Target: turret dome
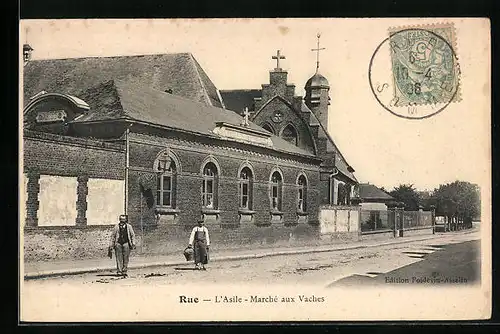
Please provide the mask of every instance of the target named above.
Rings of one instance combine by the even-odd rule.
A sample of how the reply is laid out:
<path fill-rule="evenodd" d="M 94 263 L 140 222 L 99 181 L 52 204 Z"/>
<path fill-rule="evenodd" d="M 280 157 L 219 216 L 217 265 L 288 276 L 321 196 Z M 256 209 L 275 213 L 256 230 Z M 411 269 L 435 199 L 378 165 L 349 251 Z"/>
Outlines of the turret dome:
<path fill-rule="evenodd" d="M 319 73 L 317 71 L 306 83 L 305 87 L 306 89 L 311 88 L 330 88 L 329 83 L 327 79 Z"/>

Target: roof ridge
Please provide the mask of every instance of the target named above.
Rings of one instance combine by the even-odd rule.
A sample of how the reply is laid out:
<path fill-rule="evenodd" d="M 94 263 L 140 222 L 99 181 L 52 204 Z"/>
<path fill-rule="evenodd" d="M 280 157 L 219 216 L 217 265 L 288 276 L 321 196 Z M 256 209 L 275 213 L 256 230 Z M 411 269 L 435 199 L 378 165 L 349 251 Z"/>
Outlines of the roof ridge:
<path fill-rule="evenodd" d="M 213 106 L 209 95 L 206 87 L 199 70 L 201 67 L 197 62 L 193 55 L 190 52 L 189 54 L 190 58 L 194 65 L 194 68 L 197 74 L 197 76 L 198 80 L 201 85 L 205 99 L 207 100 L 210 106 Z M 218 96 L 219 100 L 219 103 L 220 101 L 222 106 L 223 104 L 223 103 Z M 216 89 L 217 91 L 217 86 L 216 88 L 214 83 L 215 90 Z"/>
<path fill-rule="evenodd" d="M 181 55 L 193 55 L 189 52 L 176 52 L 174 53 L 163 53 L 141 54 L 125 55 L 103 56 L 95 56 L 75 57 L 57 58 L 35 59 L 29 60 L 31 61 L 27 64 L 31 63 L 44 61 L 65 60 L 87 59 L 104 58 L 108 59 L 111 58 L 130 58 L 135 57 L 158 56 Z"/>
<path fill-rule="evenodd" d="M 319 125 L 322 129 L 327 137 L 333 145 L 335 148 L 337 152 L 349 168 L 350 165 L 345 158 L 338 147 L 333 140 L 333 139 L 325 128 L 323 124 L 321 122 L 316 116 L 314 112 L 310 112 L 317 121 Z"/>
<path fill-rule="evenodd" d="M 248 89 L 222 89 L 218 91 L 225 92 L 240 92 L 257 91 L 262 91 L 262 89 L 260 88 L 252 88 Z"/>

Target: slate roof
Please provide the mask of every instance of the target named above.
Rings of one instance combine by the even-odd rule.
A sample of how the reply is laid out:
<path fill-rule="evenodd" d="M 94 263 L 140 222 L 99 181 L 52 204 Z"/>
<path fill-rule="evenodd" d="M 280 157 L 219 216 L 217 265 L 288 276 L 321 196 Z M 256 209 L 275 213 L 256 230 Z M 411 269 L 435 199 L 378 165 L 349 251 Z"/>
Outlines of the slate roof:
<path fill-rule="evenodd" d="M 329 134 L 325 127 L 312 111 L 307 106 L 304 102 L 302 102 L 301 111 L 310 111 L 311 115 L 310 120 L 310 124 L 314 124 L 319 125 L 318 134 L 318 138 L 327 138 L 327 152 L 335 152 L 335 165 L 339 170 L 343 174 L 348 177 L 353 181 L 358 182 L 354 175 L 350 170 L 350 166 L 338 148 L 333 139 Z"/>
<path fill-rule="evenodd" d="M 395 198 L 394 198 L 382 190 L 375 186 L 371 184 L 365 183 L 360 183 L 359 186 L 359 195 L 361 199 L 377 200 L 386 201 L 395 200 Z"/>
<path fill-rule="evenodd" d="M 179 53 L 175 54 L 141 55 L 135 56 L 100 57 L 41 60 L 33 60 L 24 65 L 24 106 L 28 104 L 31 97 L 43 90 L 80 96 L 83 92 L 99 83 L 113 79 L 119 79 L 142 84 L 161 91 L 172 90 L 174 94 L 211 106 L 224 107 L 217 89 L 191 53 Z"/>
<path fill-rule="evenodd" d="M 206 136 L 217 137 L 212 131 L 216 126 L 215 122 L 224 122 L 239 125 L 244 118 L 233 112 L 229 112 L 225 109 L 209 106 L 157 90 L 135 83 L 117 79 L 106 81 L 88 89 L 78 97 L 90 104 L 90 111 L 72 122 L 78 123 L 116 119 L 130 119 L 187 131 Z M 298 154 L 303 156 L 314 157 L 311 153 L 287 142 L 281 138 L 272 135 L 273 149 L 277 151 Z M 250 128 L 263 131 L 265 130 L 250 121 Z"/>
<path fill-rule="evenodd" d="M 241 114 L 245 107 L 249 107 L 249 111 L 254 111 L 254 99 L 262 96 L 262 89 L 243 89 L 241 90 L 220 90 L 220 93 L 226 108 L 227 109 L 235 111 Z"/>

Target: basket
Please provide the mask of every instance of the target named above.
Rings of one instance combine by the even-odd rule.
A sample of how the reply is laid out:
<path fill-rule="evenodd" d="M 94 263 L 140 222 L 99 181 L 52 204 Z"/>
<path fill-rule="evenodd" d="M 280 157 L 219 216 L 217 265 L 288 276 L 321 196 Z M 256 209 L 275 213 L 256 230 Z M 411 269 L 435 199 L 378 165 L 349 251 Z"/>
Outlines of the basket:
<path fill-rule="evenodd" d="M 183 253 L 186 259 L 186 261 L 192 261 L 194 256 L 194 252 L 193 248 L 188 246 L 184 251 Z"/>

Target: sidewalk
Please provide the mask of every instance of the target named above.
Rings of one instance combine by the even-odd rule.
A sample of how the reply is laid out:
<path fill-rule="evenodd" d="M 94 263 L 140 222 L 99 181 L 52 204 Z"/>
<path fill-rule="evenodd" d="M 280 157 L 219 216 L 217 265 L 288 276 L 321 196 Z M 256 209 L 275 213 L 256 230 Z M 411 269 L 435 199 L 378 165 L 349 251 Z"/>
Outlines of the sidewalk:
<path fill-rule="evenodd" d="M 325 252 L 349 250 L 407 243 L 409 242 L 442 238 L 443 236 L 452 235 L 474 233 L 479 230 L 476 229 L 462 231 L 424 235 L 409 237 L 391 239 L 382 241 L 363 240 L 349 243 L 325 245 L 321 246 L 304 246 L 298 247 L 232 250 L 215 250 L 211 256 L 210 262 L 250 259 L 272 256 L 302 254 L 320 252 Z M 25 279 L 32 279 L 48 277 L 80 274 L 107 271 L 116 271 L 115 259 L 103 258 L 96 259 L 70 260 L 62 260 L 46 262 L 24 263 L 24 275 Z M 141 268 L 186 265 L 191 263 L 184 260 L 181 252 L 177 255 L 151 256 L 132 256 L 129 269 L 137 269 Z"/>

